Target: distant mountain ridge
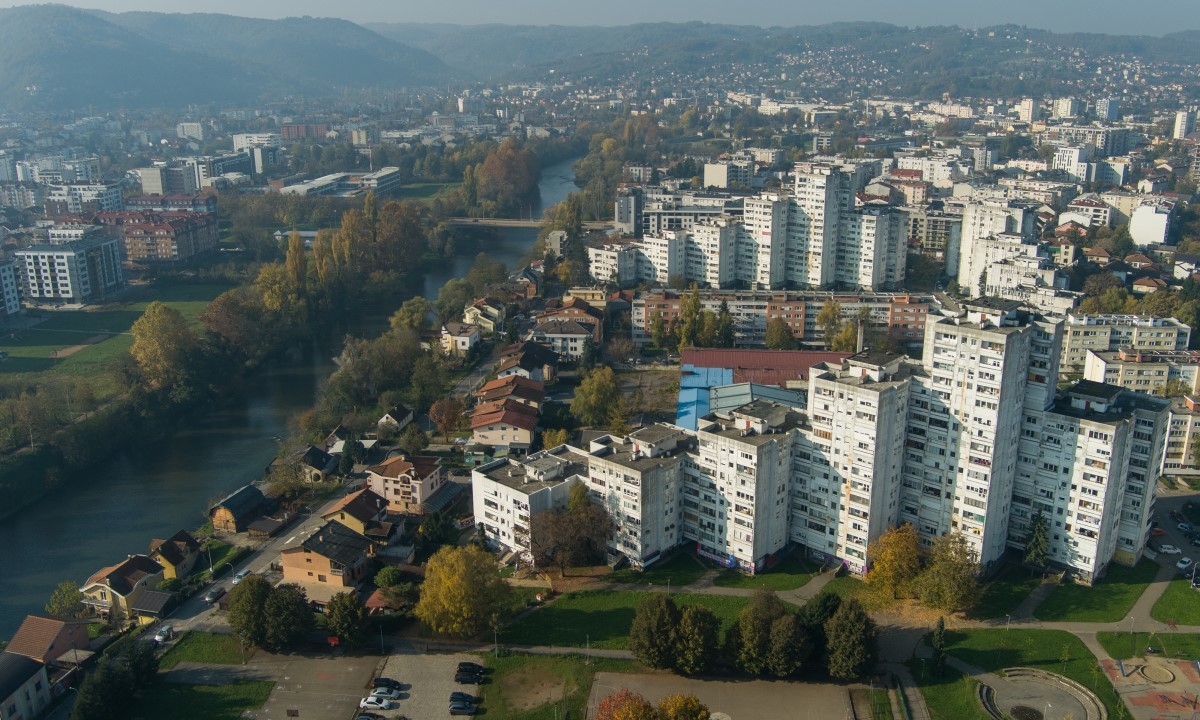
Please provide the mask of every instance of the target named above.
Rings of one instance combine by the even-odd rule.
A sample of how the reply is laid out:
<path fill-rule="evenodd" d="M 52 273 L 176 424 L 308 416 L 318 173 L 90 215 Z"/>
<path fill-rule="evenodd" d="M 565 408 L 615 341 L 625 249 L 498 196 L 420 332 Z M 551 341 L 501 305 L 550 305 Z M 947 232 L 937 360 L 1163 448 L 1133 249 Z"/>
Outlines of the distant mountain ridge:
<path fill-rule="evenodd" d="M 265 95 L 300 94 L 328 95 L 340 88 L 423 86 L 442 83 L 452 76 L 444 64 L 428 52 L 405 45 L 348 21 L 312 17 L 263 20 L 213 14 L 107 13 L 53 4 L 0 9 L 0 106 L 16 109 L 56 109 L 68 107 L 169 107 L 191 103 L 251 101 Z"/>

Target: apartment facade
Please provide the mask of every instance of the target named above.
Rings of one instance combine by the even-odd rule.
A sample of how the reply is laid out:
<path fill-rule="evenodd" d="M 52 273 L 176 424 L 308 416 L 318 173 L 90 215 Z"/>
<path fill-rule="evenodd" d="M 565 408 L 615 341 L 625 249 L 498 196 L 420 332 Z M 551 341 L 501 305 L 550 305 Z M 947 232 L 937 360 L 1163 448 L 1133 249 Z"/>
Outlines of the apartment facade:
<path fill-rule="evenodd" d="M 1114 351 L 1124 348 L 1138 350 L 1186 350 L 1190 340 L 1190 327 L 1173 318 L 1163 318 L 1125 314 L 1084 314 L 1068 313 L 1065 318 L 1061 369 L 1064 374 L 1084 372 L 1088 351 Z"/>
<path fill-rule="evenodd" d="M 17 251 L 14 255 L 23 273 L 22 290 L 25 300 L 56 303 L 84 303 L 100 300 L 123 284 L 122 261 L 119 238 L 100 236 L 95 236 L 58 245 L 40 245 Z"/>
<path fill-rule="evenodd" d="M 1087 350 L 1084 371 L 1085 379 L 1111 384 L 1146 393 L 1155 393 L 1168 382 L 1179 382 L 1185 384 L 1187 394 L 1194 394 L 1200 391 L 1200 352 L 1184 350 L 1155 350 L 1122 349 L 1115 351 Z"/>

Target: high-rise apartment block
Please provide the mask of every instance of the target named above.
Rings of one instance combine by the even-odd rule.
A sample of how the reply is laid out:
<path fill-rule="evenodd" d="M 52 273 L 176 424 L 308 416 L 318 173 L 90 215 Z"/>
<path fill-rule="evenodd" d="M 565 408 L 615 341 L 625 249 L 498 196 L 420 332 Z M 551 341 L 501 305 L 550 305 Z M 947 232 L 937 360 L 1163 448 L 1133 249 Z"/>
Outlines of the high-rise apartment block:
<path fill-rule="evenodd" d="M 1085 582 L 1093 582 L 1112 561 L 1133 565 L 1145 548 L 1157 480 L 1166 448 L 1169 401 L 1102 383 L 1083 381 L 1057 391 L 1063 321 L 1027 312 L 1019 303 L 983 298 L 927 319 L 923 360 L 872 350 L 812 367 L 804 406 L 762 398 L 699 418 L 695 431 L 659 424 L 624 437 L 602 436 L 586 449 L 563 446 L 520 462 L 507 459 L 475 470 L 476 514 L 488 539 L 515 552 L 528 553 L 510 522 L 533 523 L 526 497 L 554 489 L 541 483 L 553 474 L 556 486 L 580 481 L 608 510 L 616 526 L 609 548 L 638 567 L 651 564 L 674 545 L 692 544 L 700 554 L 727 566 L 757 573 L 791 543 L 818 559 L 838 561 L 857 574 L 868 569 L 870 544 L 895 524 L 912 523 L 926 547 L 944 533 L 962 533 L 986 569 L 994 566 L 1009 549 L 1023 550 L 1034 517 L 1040 514 L 1049 526 L 1051 559 Z M 514 499 L 502 487 L 533 490 Z M 509 505 L 515 521 L 504 521 Z"/>
<path fill-rule="evenodd" d="M 1176 112 L 1172 138 L 1176 140 L 1182 140 L 1195 131 L 1196 123 L 1196 110 L 1187 109 Z"/>
<path fill-rule="evenodd" d="M 1061 369 L 1064 374 L 1084 372 L 1088 351 L 1116 351 L 1124 348 L 1136 350 L 1164 351 L 1186 350 L 1189 344 L 1191 327 L 1173 318 L 1164 318 L 1126 314 L 1092 314 L 1068 313 L 1065 319 Z M 1149 392 L 1154 389 L 1138 388 Z"/>
<path fill-rule="evenodd" d="M 32 301 L 73 304 L 93 302 L 102 299 L 123 284 L 122 260 L 119 237 L 96 235 L 57 245 L 39 245 L 14 252 L 23 273 L 22 289 L 25 298 Z"/>

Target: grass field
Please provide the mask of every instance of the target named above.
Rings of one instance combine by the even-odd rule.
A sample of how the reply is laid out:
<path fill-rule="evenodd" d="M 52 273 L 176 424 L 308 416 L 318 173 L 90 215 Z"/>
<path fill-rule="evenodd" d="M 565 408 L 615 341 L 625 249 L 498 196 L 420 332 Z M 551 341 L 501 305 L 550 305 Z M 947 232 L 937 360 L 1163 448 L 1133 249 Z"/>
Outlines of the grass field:
<path fill-rule="evenodd" d="M 644 668 L 632 661 L 594 658 L 587 665 L 583 656 L 547 656 L 515 654 L 498 658 L 488 658 L 487 664 L 493 671 L 490 683 L 481 686 L 488 717 L 500 720 L 554 720 L 558 718 L 586 718 L 585 712 L 595 673 L 600 672 L 646 672 Z M 537 689 L 544 689 L 549 697 L 560 698 L 558 701 L 538 702 L 536 694 Z M 550 688 L 561 688 L 556 693 Z"/>
<path fill-rule="evenodd" d="M 583 648 L 590 643 L 591 647 L 605 649 L 628 649 L 629 632 L 637 605 L 651 593 L 645 592 L 593 591 L 566 594 L 541 609 L 524 616 L 501 633 L 501 642 L 522 645 L 551 645 Z M 749 598 L 678 593 L 671 596 L 679 606 L 702 605 L 713 611 L 721 621 L 723 630 L 729 627 L 741 609 L 749 602 Z"/>
<path fill-rule="evenodd" d="M 1170 581 L 1165 592 L 1154 605 L 1151 611 L 1152 618 L 1160 622 L 1182 625 L 1200 625 L 1200 591 L 1191 588 L 1190 578 L 1181 577 Z"/>
<path fill-rule="evenodd" d="M 29 383 L 43 377 L 84 378 L 91 383 L 97 399 L 104 400 L 116 392 L 116 384 L 108 370 L 116 360 L 126 355 L 132 342 L 129 329 L 154 299 L 160 300 L 176 309 L 195 326 L 201 325 L 197 318 L 212 299 L 229 288 L 221 285 L 188 285 L 175 287 L 129 291 L 129 299 L 88 311 L 31 312 L 32 316 L 44 315 L 46 319 L 33 328 L 14 331 L 0 337 L 0 350 L 8 353 L 7 359 L 0 364 L 0 382 Z"/>
<path fill-rule="evenodd" d="M 162 657 L 160 668 L 164 670 L 170 669 L 182 662 L 193 662 L 217 664 L 242 664 L 243 656 L 238 642 L 233 635 L 198 632 L 186 632 Z M 253 649 L 246 649 L 246 659 L 252 654 Z"/>
<path fill-rule="evenodd" d="M 922 677 L 922 667 L 920 661 L 914 660 L 909 665 L 931 715 L 931 720 L 989 720 L 989 716 L 981 708 L 976 698 L 975 689 L 978 683 L 971 678 L 947 666 L 941 676 L 934 676 L 931 671 L 932 663 L 927 661 L 924 670 L 926 676 Z"/>
<path fill-rule="evenodd" d="M 390 196 L 400 200 L 410 200 L 424 202 L 430 202 L 436 197 L 443 197 L 455 188 L 459 187 L 462 183 L 414 183 L 401 187 L 390 193 Z"/>
<path fill-rule="evenodd" d="M 979 601 L 970 613 L 974 617 L 983 619 L 998 618 L 1013 612 L 1030 593 L 1041 584 L 1040 574 L 1031 574 L 1028 569 L 1013 565 L 1007 565 L 985 588 Z"/>
<path fill-rule="evenodd" d="M 1144 560 L 1132 568 L 1115 564 L 1111 565 L 1106 576 L 1093 587 L 1071 584 L 1059 585 L 1034 611 L 1034 616 L 1044 621 L 1089 622 L 1118 622 L 1128 617 L 1129 612 L 1157 573 L 1159 566 L 1151 561 Z"/>
<path fill-rule="evenodd" d="M 259 709 L 270 696 L 275 683 L 268 681 L 249 681 L 220 686 L 171 684 L 163 682 L 147 693 L 131 710 L 128 716 L 131 720 L 156 720 L 164 718 L 175 720 L 239 720 L 246 711 Z"/>
<path fill-rule="evenodd" d="M 1120 702 L 1111 684 L 1099 669 L 1096 659 L 1079 638 L 1065 631 L 1038 630 L 972 629 L 946 632 L 946 653 L 988 672 L 998 672 L 1011 667 L 1032 667 L 1063 675 L 1091 689 L 1107 707 L 1111 718 Z"/>
<path fill-rule="evenodd" d="M 1167 656 L 1174 657 L 1181 656 L 1193 660 L 1200 659 L 1200 634 L 1154 633 L 1127 633 L 1117 632 L 1097 632 L 1097 640 L 1112 658 L 1125 660 L 1143 656 L 1147 647 L 1154 647 Z"/>
<path fill-rule="evenodd" d="M 790 555 L 766 572 L 752 576 L 731 570 L 724 571 L 714 580 L 714 584 L 721 587 L 751 589 L 762 587 L 778 591 L 794 590 L 807 584 L 819 571 L 819 566 L 797 555 Z"/>
<path fill-rule="evenodd" d="M 705 575 L 708 569 L 687 552 L 679 552 L 670 558 L 652 566 L 646 570 L 627 568 L 615 571 L 607 577 L 610 582 L 624 584 L 655 585 L 667 586 L 668 579 L 673 587 L 681 588 L 698 580 Z"/>

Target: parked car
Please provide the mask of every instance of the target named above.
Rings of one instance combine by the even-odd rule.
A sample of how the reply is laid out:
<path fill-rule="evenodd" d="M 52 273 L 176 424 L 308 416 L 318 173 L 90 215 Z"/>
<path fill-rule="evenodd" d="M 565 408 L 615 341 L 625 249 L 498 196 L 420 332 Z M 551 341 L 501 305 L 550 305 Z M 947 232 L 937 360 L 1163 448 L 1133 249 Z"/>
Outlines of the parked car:
<path fill-rule="evenodd" d="M 223 587 L 214 587 L 207 592 L 204 596 L 204 601 L 210 604 L 215 604 L 220 598 L 226 594 L 226 589 Z"/>
<path fill-rule="evenodd" d="M 173 627 L 170 624 L 161 626 L 152 639 L 157 643 L 163 643 L 173 639 L 174 635 Z"/>
<path fill-rule="evenodd" d="M 1193 526 L 1187 522 L 1181 522 L 1177 524 L 1177 529 L 1185 533 L 1189 533 L 1193 531 Z"/>
<path fill-rule="evenodd" d="M 241 581 L 251 574 L 251 570 L 248 568 L 244 568 L 233 576 L 232 580 L 232 584 L 235 585 L 239 584 Z"/>
<path fill-rule="evenodd" d="M 1180 559 L 1176 564 L 1177 569 L 1181 571 L 1186 571 L 1190 567 L 1192 563 L 1192 559 L 1185 556 Z"/>
<path fill-rule="evenodd" d="M 388 699 L 389 700 L 396 700 L 400 698 L 400 690 L 396 688 L 392 688 L 376 688 L 371 693 L 371 697 Z"/>
<path fill-rule="evenodd" d="M 474 696 L 465 692 L 455 691 L 450 694 L 450 704 L 459 703 L 466 703 L 473 704 L 477 702 L 477 698 Z"/>
<path fill-rule="evenodd" d="M 374 713 L 366 712 L 362 712 L 355 716 L 354 720 L 383 720 L 384 716 Z"/>
<path fill-rule="evenodd" d="M 473 704 L 463 703 L 452 703 L 449 708 L 450 715 L 460 715 L 471 716 L 476 714 L 477 708 Z"/>
<path fill-rule="evenodd" d="M 395 679 L 384 677 L 378 677 L 372 682 L 372 687 L 377 689 L 380 688 L 401 689 L 401 683 Z"/>
<path fill-rule="evenodd" d="M 1156 527 L 1151 530 L 1150 535 L 1153 537 L 1159 537 L 1165 535 L 1166 531 L 1164 529 L 1159 527 Z"/>
<path fill-rule="evenodd" d="M 390 699 L 371 696 L 361 699 L 359 705 L 360 709 L 389 710 L 394 707 L 394 703 Z"/>
<path fill-rule="evenodd" d="M 473 662 L 459 662 L 457 668 L 457 672 L 463 673 L 464 672 L 469 672 L 479 674 L 483 674 L 485 670 L 484 666 Z"/>
<path fill-rule="evenodd" d="M 484 682 L 484 678 L 482 674 L 467 672 L 458 672 L 455 676 L 455 682 L 462 684 L 481 684 Z"/>

